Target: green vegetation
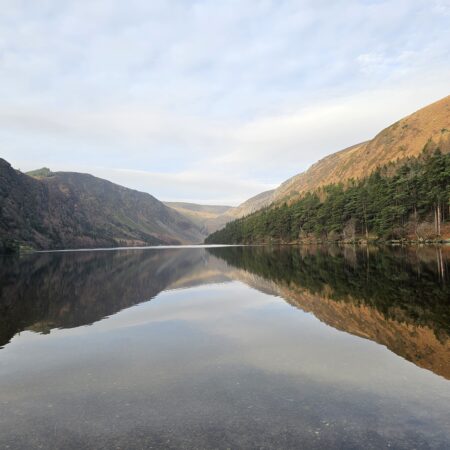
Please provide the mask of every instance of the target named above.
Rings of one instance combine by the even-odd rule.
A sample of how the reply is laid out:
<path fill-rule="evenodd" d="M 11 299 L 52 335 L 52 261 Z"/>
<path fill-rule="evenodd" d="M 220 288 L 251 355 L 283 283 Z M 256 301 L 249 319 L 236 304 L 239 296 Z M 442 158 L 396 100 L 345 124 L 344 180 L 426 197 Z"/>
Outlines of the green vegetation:
<path fill-rule="evenodd" d="M 450 154 L 443 154 L 438 150 L 431 154 L 424 152 L 420 158 L 411 158 L 401 165 L 391 164 L 379 168 L 366 178 L 359 180 L 350 180 L 346 185 L 340 184 L 327 185 L 314 192 L 307 193 L 295 203 L 272 206 L 227 224 L 224 228 L 212 234 L 204 242 L 208 244 L 283 242 L 294 242 L 311 240 L 330 241 L 354 241 L 358 239 L 382 239 L 386 240 L 403 239 L 430 240 L 439 239 L 442 234 L 442 226 L 450 217 Z"/>
<path fill-rule="evenodd" d="M 53 174 L 49 168 L 45 167 L 38 169 L 32 171 L 26 172 L 26 174 L 35 178 L 46 178 L 52 176 Z"/>

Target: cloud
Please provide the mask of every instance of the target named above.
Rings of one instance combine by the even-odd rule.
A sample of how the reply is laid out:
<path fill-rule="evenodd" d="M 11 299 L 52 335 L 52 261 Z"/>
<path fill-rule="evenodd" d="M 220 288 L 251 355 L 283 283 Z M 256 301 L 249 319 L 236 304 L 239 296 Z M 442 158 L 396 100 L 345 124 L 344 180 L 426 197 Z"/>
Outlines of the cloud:
<path fill-rule="evenodd" d="M 237 205 L 252 196 L 264 191 L 275 188 L 275 185 L 227 176 L 222 176 L 205 172 L 190 171 L 174 173 L 161 173 L 132 170 L 94 168 L 91 172 L 98 176 L 106 178 L 119 184 L 128 186 L 143 191 L 150 192 L 165 201 L 184 201 L 196 203 Z"/>
<path fill-rule="evenodd" d="M 46 0 L 38 4 L 4 0 L 0 22 L 0 155 L 23 167 L 48 165 L 54 168 L 86 167 L 88 172 L 103 166 L 107 177 L 122 171 L 130 171 L 119 179 L 131 186 L 140 186 L 164 198 L 190 198 L 229 202 L 254 195 L 255 190 L 282 182 L 326 154 L 373 136 L 383 127 L 418 108 L 448 94 L 450 69 L 450 36 L 447 1 L 398 0 L 304 1 L 234 0 L 219 2 L 208 0 L 187 1 L 95 0 L 88 2 Z M 160 184 L 134 181 L 140 170 L 152 175 Z M 215 180 L 224 190 L 208 189 L 209 180 Z M 185 177 L 192 173 L 198 184 Z"/>

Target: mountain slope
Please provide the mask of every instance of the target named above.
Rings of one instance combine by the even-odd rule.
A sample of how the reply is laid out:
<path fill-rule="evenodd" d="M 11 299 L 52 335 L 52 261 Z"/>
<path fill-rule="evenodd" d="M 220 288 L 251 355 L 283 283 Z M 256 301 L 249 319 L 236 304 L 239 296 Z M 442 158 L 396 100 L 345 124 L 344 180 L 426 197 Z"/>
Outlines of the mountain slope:
<path fill-rule="evenodd" d="M 450 212 L 447 207 L 450 194 L 450 153 L 444 154 L 437 150 L 431 153 L 426 151 L 418 158 L 412 158 L 397 167 L 383 166 L 369 176 L 353 182 L 345 187 L 341 184 L 326 185 L 318 192 L 310 192 L 289 203 L 279 203 L 227 224 L 224 228 L 208 236 L 205 242 L 209 244 L 242 244 L 272 242 L 307 242 L 373 240 L 399 240 L 404 239 L 417 241 L 450 239 Z"/>
<path fill-rule="evenodd" d="M 261 193 L 247 200 L 238 206 L 227 211 L 227 215 L 231 216 L 233 219 L 243 217 L 256 211 L 267 206 L 272 203 L 273 199 L 274 190 L 270 190 Z"/>
<path fill-rule="evenodd" d="M 121 245 L 151 245 L 201 242 L 203 235 L 199 227 L 187 218 L 166 206 L 151 195 L 122 187 L 91 175 L 81 173 L 38 171 L 37 178 L 23 174 L 13 169 L 9 163 L 0 158 L 0 236 L 3 241 L 11 240 L 40 249 L 116 246 Z"/>
<path fill-rule="evenodd" d="M 273 201 L 275 202 L 293 199 L 306 192 L 315 190 L 321 186 L 333 183 L 342 182 L 352 178 L 356 179 L 366 177 L 379 166 L 392 162 L 404 160 L 409 157 L 417 157 L 426 146 L 431 150 L 438 147 L 444 152 L 450 151 L 450 95 L 438 101 L 427 106 L 395 123 L 382 131 L 370 141 L 364 142 L 327 156 L 313 165 L 305 172 L 299 174 L 282 183 L 275 191 L 273 195 Z"/>
<path fill-rule="evenodd" d="M 400 239 L 419 240 L 437 240 L 450 238 L 450 213 L 448 209 L 448 201 L 450 189 L 450 96 L 420 110 L 385 129 L 370 141 L 353 146 L 324 158 L 312 166 L 305 172 L 286 181 L 275 190 L 268 201 L 271 206 L 251 214 L 247 217 L 227 224 L 225 228 L 210 235 L 205 242 L 227 244 L 236 243 L 328 241 L 371 239 L 396 240 Z"/>
<path fill-rule="evenodd" d="M 213 205 L 201 205 L 189 203 L 177 202 L 163 202 L 168 206 L 176 210 L 185 216 L 189 217 L 192 221 L 205 230 L 206 234 L 212 233 L 222 228 L 230 221 L 243 217 L 269 205 L 272 203 L 274 190 L 270 190 L 261 193 L 245 201 L 237 207 Z"/>
<path fill-rule="evenodd" d="M 203 205 L 181 202 L 164 202 L 165 205 L 177 211 L 191 220 L 207 234 L 212 233 L 223 226 L 233 218 L 228 215 L 229 211 L 235 209 L 231 206 L 213 205 Z"/>
<path fill-rule="evenodd" d="M 391 162 L 401 161 L 411 157 L 417 157 L 426 146 L 430 151 L 438 147 L 444 152 L 450 151 L 450 95 L 404 118 L 382 131 L 371 140 L 357 144 L 327 156 L 314 164 L 307 170 L 287 180 L 274 190 L 264 192 L 249 199 L 237 207 L 231 208 L 216 220 L 217 227 L 206 227 L 209 233 L 219 230 L 230 221 L 244 217 L 272 204 L 286 201 L 291 202 L 296 200 L 307 192 L 314 191 L 323 186 L 334 183 L 344 182 L 350 179 L 359 179 L 369 175 L 378 167 Z"/>

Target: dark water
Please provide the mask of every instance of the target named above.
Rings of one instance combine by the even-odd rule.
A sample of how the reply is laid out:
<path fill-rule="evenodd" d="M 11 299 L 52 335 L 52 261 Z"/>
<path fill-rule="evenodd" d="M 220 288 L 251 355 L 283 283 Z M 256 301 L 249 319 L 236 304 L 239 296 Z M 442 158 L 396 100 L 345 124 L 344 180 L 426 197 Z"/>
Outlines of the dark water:
<path fill-rule="evenodd" d="M 22 449 L 139 448 L 310 448 L 372 449 L 391 448 L 450 449 L 450 267 L 448 249 L 418 249 L 290 248 L 222 248 L 160 249 L 34 254 L 19 258 L 3 258 L 0 268 L 0 448 Z"/>

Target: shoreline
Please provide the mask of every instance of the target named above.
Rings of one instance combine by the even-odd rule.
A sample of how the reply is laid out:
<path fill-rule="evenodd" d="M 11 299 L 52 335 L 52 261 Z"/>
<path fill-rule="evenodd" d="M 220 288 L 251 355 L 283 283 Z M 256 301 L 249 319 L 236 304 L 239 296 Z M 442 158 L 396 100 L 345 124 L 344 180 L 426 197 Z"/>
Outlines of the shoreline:
<path fill-rule="evenodd" d="M 125 246 L 109 247 L 77 248 L 57 249 L 42 249 L 38 250 L 27 247 L 23 247 L 13 252 L 0 252 L 0 256 L 5 256 L 9 255 L 13 256 L 40 253 L 86 252 L 95 251 L 141 250 L 180 249 L 197 248 L 253 246 L 307 246 L 322 245 L 353 246 L 387 246 L 418 247 L 438 246 L 443 247 L 450 246 L 450 239 L 432 240 L 425 240 L 421 241 L 415 240 L 362 240 L 342 240 L 338 241 L 322 240 L 308 240 L 285 242 L 280 241 L 222 244 L 199 244 L 181 245 L 137 246 L 123 247 Z"/>
<path fill-rule="evenodd" d="M 264 242 L 249 242 L 237 244 L 209 244 L 212 245 L 223 245 L 264 246 L 285 246 L 308 245 L 348 245 L 363 246 L 374 245 L 385 246 L 383 245 L 392 246 L 450 246 L 450 239 L 428 240 L 409 240 L 405 239 L 401 240 L 391 240 L 371 239 L 367 240 L 363 239 L 349 240 L 337 240 L 305 239 L 307 240 L 302 240 L 286 242 L 274 240 L 270 242 L 262 241 Z"/>

